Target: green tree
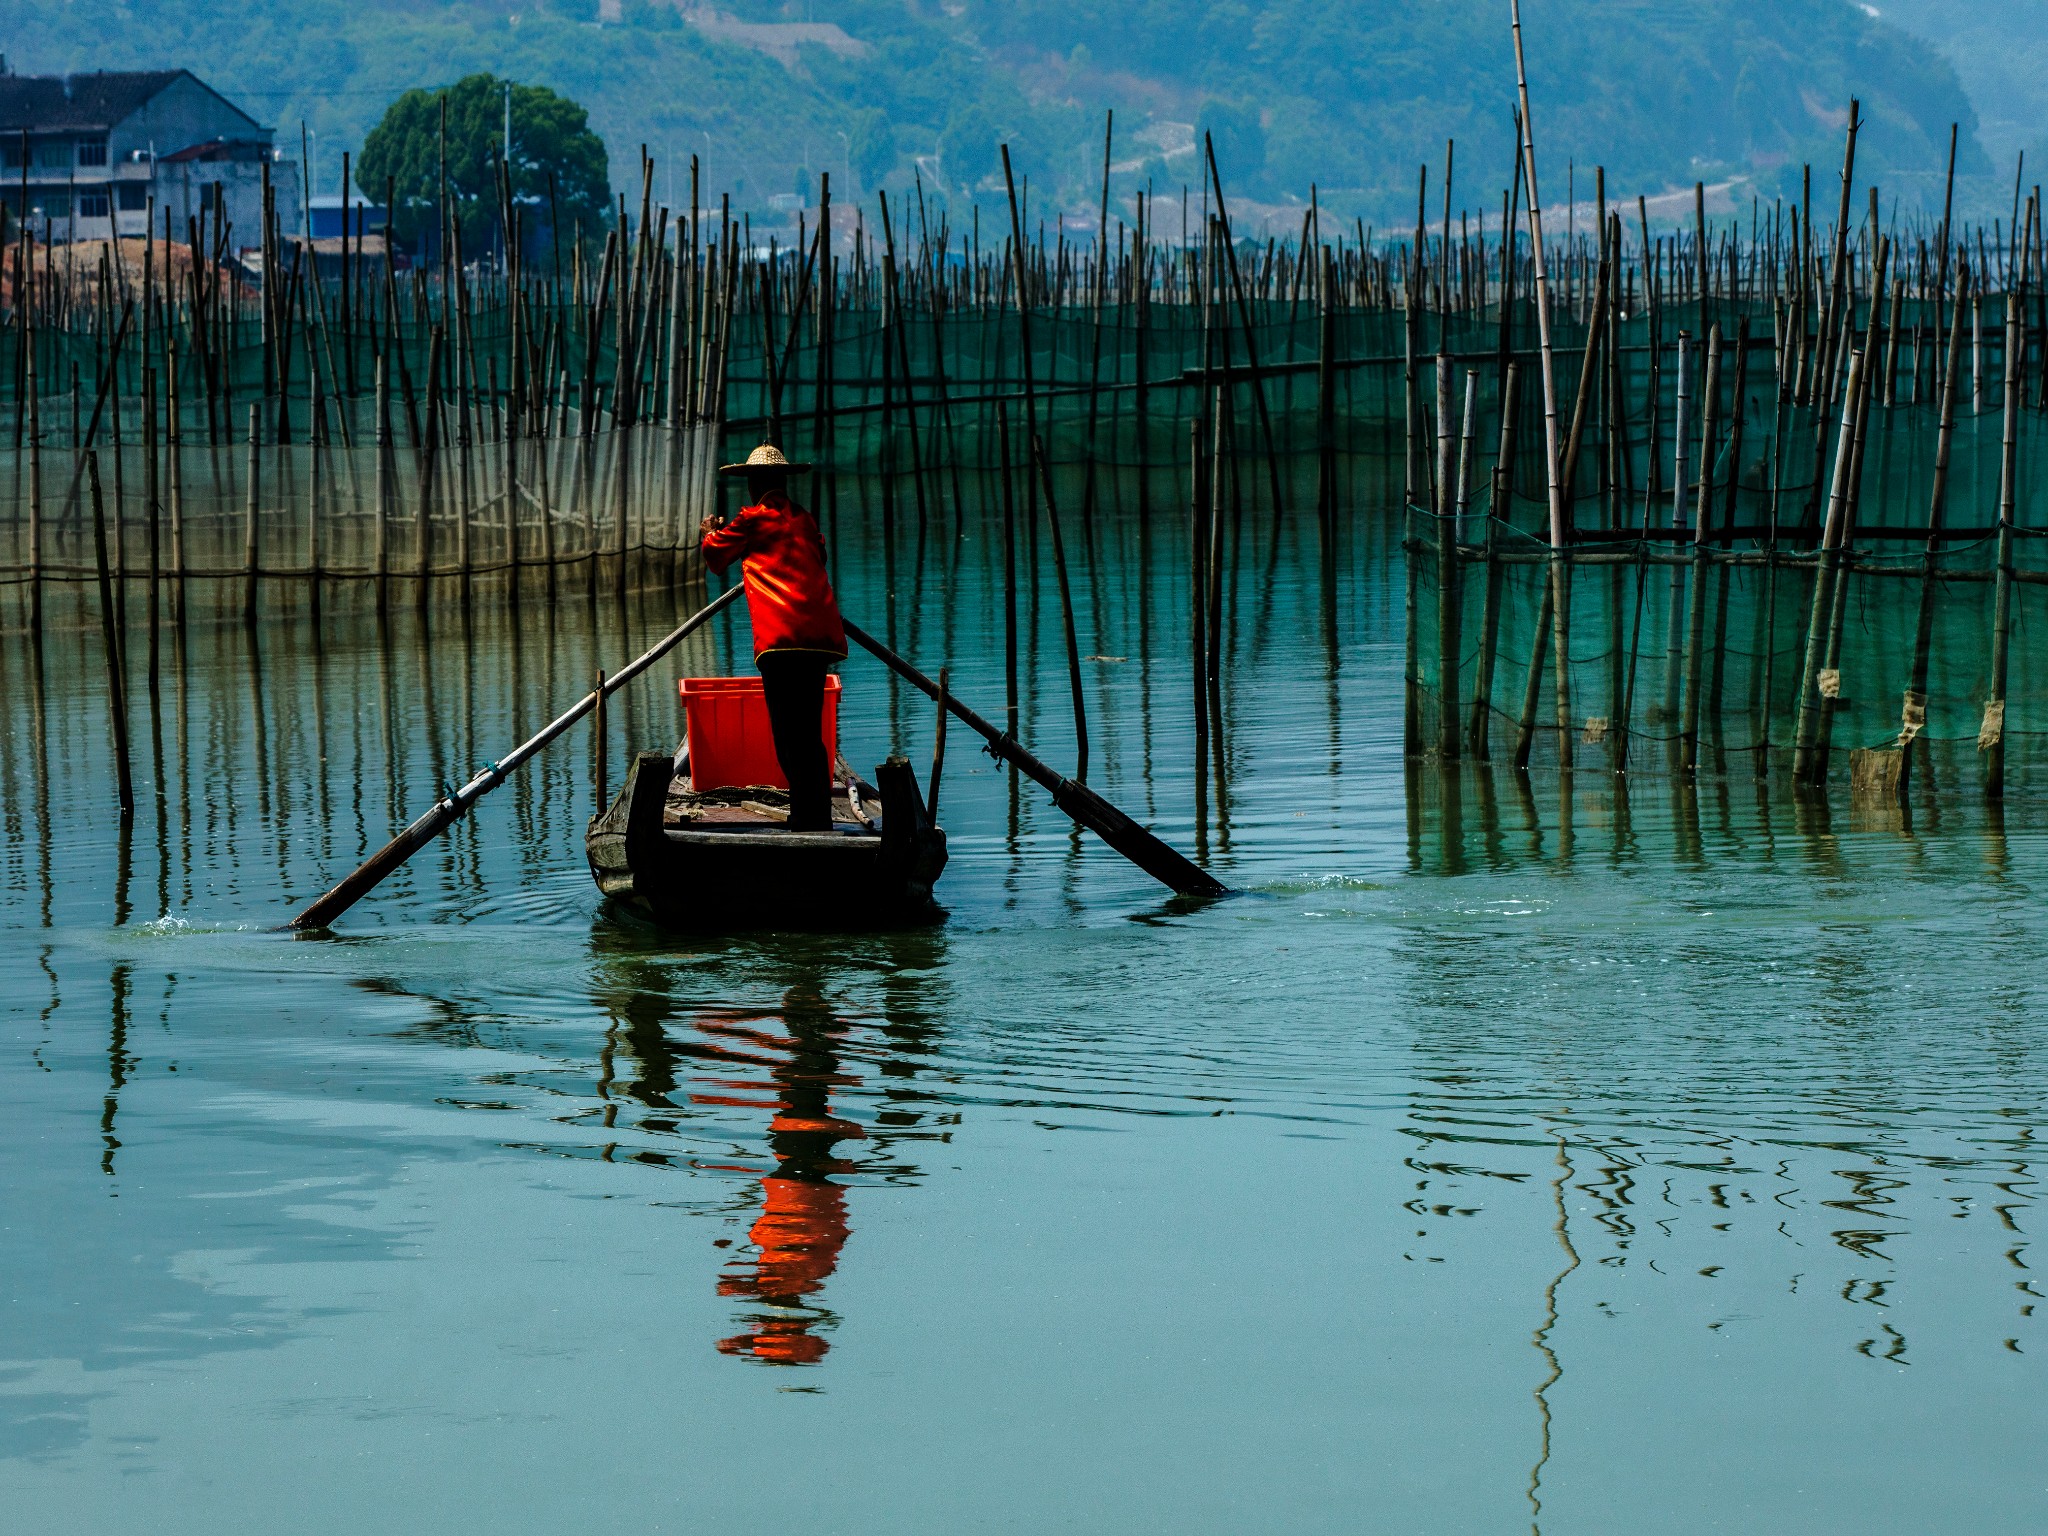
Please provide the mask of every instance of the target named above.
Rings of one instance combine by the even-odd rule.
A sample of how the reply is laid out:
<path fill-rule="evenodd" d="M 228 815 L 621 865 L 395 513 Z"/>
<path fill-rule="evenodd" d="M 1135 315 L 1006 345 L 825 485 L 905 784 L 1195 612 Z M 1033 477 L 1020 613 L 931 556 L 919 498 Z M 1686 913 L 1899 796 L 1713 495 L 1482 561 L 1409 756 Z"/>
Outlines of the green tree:
<path fill-rule="evenodd" d="M 852 169 L 864 194 L 878 187 L 898 161 L 898 150 L 893 129 L 886 114 L 878 109 L 870 108 L 857 113 L 850 136 L 849 153 Z"/>
<path fill-rule="evenodd" d="M 1198 151 L 1205 133 L 1212 139 L 1219 172 L 1226 180 L 1234 177 L 1244 181 L 1256 180 L 1264 170 L 1267 153 L 1266 133 L 1256 107 L 1213 99 L 1204 103 L 1198 115 L 1196 138 Z"/>
<path fill-rule="evenodd" d="M 938 152 L 943 173 L 949 185 L 971 189 L 1000 172 L 1000 135 L 991 117 L 979 101 L 970 101 L 954 107 L 938 137 Z"/>
<path fill-rule="evenodd" d="M 477 253 L 501 240 L 498 164 L 505 147 L 507 81 L 480 72 L 439 91 L 410 90 L 396 99 L 364 140 L 357 183 L 366 195 L 381 200 L 389 186 L 396 189 L 392 220 L 400 238 L 417 250 L 435 244 L 440 223 L 444 104 L 447 204 L 457 221 L 463 252 Z M 550 216 L 550 179 L 564 232 L 603 222 L 610 205 L 608 165 L 604 142 L 590 129 L 585 108 L 541 86 L 510 85 L 511 133 L 510 176 L 513 198 L 533 211 L 526 217 L 530 228 L 544 227 Z"/>
<path fill-rule="evenodd" d="M 1028 126 L 1011 126 L 999 130 L 999 142 L 992 160 L 993 173 L 1000 184 L 1002 167 L 1001 148 L 1005 146 L 1009 149 L 1012 174 L 1019 182 L 1021 191 L 1024 183 L 1037 189 L 1037 196 L 1057 192 L 1052 163 L 1039 138 Z"/>
<path fill-rule="evenodd" d="M 622 0 L 621 19 L 625 25 L 650 30 L 681 30 L 686 24 L 679 9 L 663 0 Z"/>

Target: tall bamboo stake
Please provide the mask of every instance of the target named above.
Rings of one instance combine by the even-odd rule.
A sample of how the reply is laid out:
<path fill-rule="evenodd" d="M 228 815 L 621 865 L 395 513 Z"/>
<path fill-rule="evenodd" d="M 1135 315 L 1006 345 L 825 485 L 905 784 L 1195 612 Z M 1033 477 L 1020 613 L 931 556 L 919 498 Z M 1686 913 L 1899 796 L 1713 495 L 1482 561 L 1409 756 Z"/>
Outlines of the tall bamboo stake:
<path fill-rule="evenodd" d="M 1704 628 L 1713 488 L 1713 459 L 1720 390 L 1721 332 L 1716 322 L 1708 334 L 1703 399 L 1698 489 L 1689 573 L 1684 690 L 1680 723 L 1678 772 L 1681 779 L 1692 780 L 1697 772 L 1701 680 L 1705 634 Z"/>
<path fill-rule="evenodd" d="M 128 718 L 121 639 L 117 626 L 107 544 L 106 524 L 97 451 L 87 450 L 86 458 L 93 518 L 95 560 L 98 583 L 100 617 L 106 669 L 112 741 L 116 758 L 118 806 L 124 824 L 134 815 L 134 799 L 130 763 Z"/>
<path fill-rule="evenodd" d="M 1572 713 L 1569 671 L 1569 550 L 1559 438 L 1551 314 L 1529 96 L 1523 49 L 1519 0 L 1510 0 L 1522 134 L 1523 174 L 1528 193 L 1528 207 L 1540 341 L 1540 358 L 1545 410 L 1545 445 L 1549 492 L 1551 616 L 1555 631 L 1552 648 L 1556 675 L 1554 692 L 1560 766 L 1572 766 Z"/>
<path fill-rule="evenodd" d="M 259 547 L 259 507 L 261 406 L 251 402 L 248 414 L 247 443 L 247 474 L 244 531 L 244 591 L 242 615 L 245 625 L 254 628 L 258 614 Z"/>
<path fill-rule="evenodd" d="M 1990 689 L 1979 734 L 1979 748 L 1984 754 L 1984 793 L 1988 799 L 2001 800 L 2005 790 L 2006 711 L 2013 590 L 2014 503 L 2016 495 L 2020 349 L 2020 311 L 2017 297 L 2009 293 L 2006 299 L 2004 396 L 1993 620 Z"/>
<path fill-rule="evenodd" d="M 1954 319 L 1949 328 L 1948 356 L 1942 374 L 1939 423 L 1920 578 L 1914 649 L 1908 684 L 1902 702 L 1901 725 L 1898 742 L 1902 753 L 1900 795 L 1907 793 L 1916 742 L 1921 756 L 1926 756 L 1926 743 L 1918 741 L 1926 726 L 1940 532 L 1943 526 L 1956 412 L 1955 374 L 1959 361 L 1962 309 L 1967 302 L 1970 274 L 1966 263 L 1958 272 Z"/>
<path fill-rule="evenodd" d="M 1851 353 L 1826 520 L 1810 608 L 1794 740 L 1794 775 L 1797 782 L 1810 786 L 1818 783 L 1822 765 L 1819 737 L 1826 637 L 1833 612 L 1834 591 L 1846 521 L 1856 412 L 1864 361 L 1863 352 Z"/>

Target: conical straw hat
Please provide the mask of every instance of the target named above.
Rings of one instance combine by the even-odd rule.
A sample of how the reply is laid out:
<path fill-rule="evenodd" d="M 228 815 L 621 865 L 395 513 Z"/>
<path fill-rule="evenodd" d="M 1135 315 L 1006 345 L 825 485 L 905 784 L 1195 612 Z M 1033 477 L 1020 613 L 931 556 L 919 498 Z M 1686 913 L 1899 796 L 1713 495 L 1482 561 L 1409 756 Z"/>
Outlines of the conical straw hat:
<path fill-rule="evenodd" d="M 764 442 L 752 450 L 744 462 L 722 465 L 718 472 L 722 475 L 742 475 L 753 469 L 779 469 L 790 474 L 807 473 L 811 467 L 808 463 L 794 463 L 788 460 L 778 446 Z"/>

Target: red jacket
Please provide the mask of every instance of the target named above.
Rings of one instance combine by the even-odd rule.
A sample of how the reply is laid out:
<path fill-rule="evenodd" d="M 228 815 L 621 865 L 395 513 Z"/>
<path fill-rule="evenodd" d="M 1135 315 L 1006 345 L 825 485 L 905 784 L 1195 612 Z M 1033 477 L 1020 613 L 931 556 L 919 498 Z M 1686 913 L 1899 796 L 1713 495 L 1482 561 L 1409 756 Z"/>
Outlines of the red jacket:
<path fill-rule="evenodd" d="M 770 494 L 761 503 L 746 507 L 723 526 L 703 535 L 700 548 L 710 570 L 723 573 L 736 557 L 741 559 L 756 656 L 775 651 L 812 651 L 845 658 L 848 645 L 833 590 L 826 573 L 824 549 L 817 523 L 806 510 L 779 494 Z"/>

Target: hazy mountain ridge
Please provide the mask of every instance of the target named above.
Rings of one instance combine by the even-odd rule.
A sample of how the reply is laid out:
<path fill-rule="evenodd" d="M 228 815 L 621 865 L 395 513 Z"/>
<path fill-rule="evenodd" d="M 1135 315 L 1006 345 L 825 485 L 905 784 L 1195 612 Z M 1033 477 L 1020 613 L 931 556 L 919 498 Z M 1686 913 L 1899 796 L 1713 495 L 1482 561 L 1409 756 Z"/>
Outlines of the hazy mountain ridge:
<path fill-rule="evenodd" d="M 1214 130 L 1232 192 L 1277 205 L 1304 198 L 1314 182 L 1334 210 L 1389 222 L 1412 216 L 1417 165 L 1428 162 L 1437 187 L 1448 137 L 1457 140 L 1455 204 L 1495 209 L 1512 165 L 1513 58 L 1504 8 L 1494 0 L 1404 6 L 1295 0 L 1139 0 L 1117 7 L 1070 0 L 829 1 L 733 0 L 691 15 L 662 0 L 626 0 L 600 25 L 597 0 L 208 0 L 69 0 L 0 23 L 0 46 L 18 71 L 185 64 L 295 139 L 302 118 L 314 137 L 315 183 L 331 190 L 340 162 L 398 91 L 485 70 L 552 86 L 581 100 L 610 144 L 615 180 L 634 185 L 640 143 L 664 161 L 656 197 L 686 200 L 688 154 L 707 157 L 707 187 L 732 188 L 753 208 L 828 169 L 860 189 L 905 184 L 920 165 L 931 193 L 992 183 L 998 139 L 1011 141 L 1019 167 L 1070 209 L 1094 204 L 1104 108 L 1118 112 L 1119 195 L 1148 180 L 1167 193 L 1198 175 L 1188 124 Z M 1991 174 L 1956 70 L 1927 43 L 1843 0 L 1694 0 L 1675 7 L 1530 0 L 1523 17 L 1546 196 L 1562 196 L 1566 167 L 1605 164 L 1614 195 L 1720 180 L 1767 195 L 1796 184 L 1799 162 L 1812 160 L 1821 186 L 1839 163 L 1841 112 L 1859 94 L 1868 123 L 1859 164 L 1908 202 L 1936 189 L 1951 120 L 1963 123 L 1965 173 Z"/>
<path fill-rule="evenodd" d="M 1880 18 L 1927 42 L 1952 64 L 1980 116 L 1980 139 L 2000 178 L 2009 178 L 2017 155 L 2023 151 L 2041 165 L 2044 126 L 2048 126 L 2048 0 L 1890 0 L 1878 6 Z"/>

